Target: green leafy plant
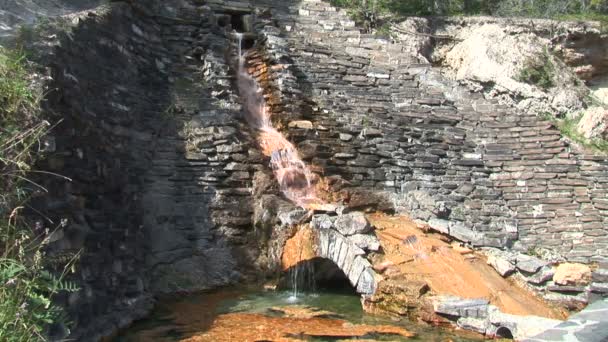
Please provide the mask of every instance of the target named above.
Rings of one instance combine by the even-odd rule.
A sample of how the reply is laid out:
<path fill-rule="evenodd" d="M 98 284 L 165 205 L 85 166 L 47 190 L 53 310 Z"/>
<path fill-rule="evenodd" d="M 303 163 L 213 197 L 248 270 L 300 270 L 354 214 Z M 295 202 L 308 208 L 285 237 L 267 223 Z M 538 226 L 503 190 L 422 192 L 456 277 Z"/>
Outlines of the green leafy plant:
<path fill-rule="evenodd" d="M 45 190 L 28 177 L 33 172 L 32 165 L 40 153 L 41 139 L 50 127 L 49 123 L 40 118 L 39 101 L 43 94 L 33 85 L 25 56 L 21 53 L 0 48 L 0 260 L 0 341 L 44 341 L 47 330 L 51 324 L 65 321 L 65 316 L 61 308 L 53 304 L 53 298 L 59 291 L 77 291 L 78 287 L 64 278 L 74 265 L 79 253 L 72 256 L 71 260 L 61 266 L 48 265 L 45 252 L 53 232 L 27 220 L 23 213 L 26 208 L 29 197 L 36 192 Z"/>
<path fill-rule="evenodd" d="M 589 1 L 571 0 L 538 0 L 532 1 L 510 0 L 410 0 L 406 1 L 398 0 L 329 0 L 332 5 L 347 9 L 352 18 L 364 29 L 373 29 L 381 26 L 384 22 L 394 20 L 404 16 L 455 15 L 488 15 L 506 17 L 548 18 L 560 20 L 591 20 L 600 21 L 605 30 L 608 17 L 608 0 L 593 0 Z"/>
<path fill-rule="evenodd" d="M 544 120 L 551 121 L 560 131 L 562 135 L 583 146 L 592 150 L 602 153 L 608 153 L 608 141 L 599 138 L 593 139 L 588 139 L 578 132 L 577 127 L 582 117 L 581 115 L 571 118 L 558 119 L 554 117 L 549 113 L 545 113 L 542 117 Z"/>
<path fill-rule="evenodd" d="M 555 68 L 554 64 L 549 53 L 546 49 L 540 57 L 529 59 L 517 78 L 519 81 L 535 85 L 546 90 L 554 86 Z"/>

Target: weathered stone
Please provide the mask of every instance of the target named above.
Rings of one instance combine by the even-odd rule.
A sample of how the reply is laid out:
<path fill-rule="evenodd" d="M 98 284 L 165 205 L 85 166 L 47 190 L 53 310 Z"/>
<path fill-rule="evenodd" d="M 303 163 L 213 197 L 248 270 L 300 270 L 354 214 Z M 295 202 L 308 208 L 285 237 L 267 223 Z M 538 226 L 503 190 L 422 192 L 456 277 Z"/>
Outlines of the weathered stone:
<path fill-rule="evenodd" d="M 360 277 L 364 270 L 370 267 L 371 267 L 371 265 L 367 260 L 360 256 L 357 256 L 353 262 L 350 270 L 347 276 L 351 284 L 355 287 L 357 286 Z"/>
<path fill-rule="evenodd" d="M 374 272 L 371 267 L 367 267 L 361 274 L 358 280 L 356 289 L 358 293 L 363 294 L 369 295 L 373 294 L 376 290 L 377 285 L 376 282 Z"/>
<path fill-rule="evenodd" d="M 592 280 L 595 282 L 599 282 L 608 283 L 608 269 L 604 268 L 599 268 L 592 272 Z"/>
<path fill-rule="evenodd" d="M 493 267 L 500 275 L 504 277 L 507 276 L 515 271 L 515 267 L 512 263 L 498 255 L 490 255 L 488 258 L 487 263 Z"/>
<path fill-rule="evenodd" d="M 324 214 L 319 214 L 321 215 L 314 215 L 311 221 L 311 224 L 313 228 L 318 229 L 329 229 L 333 227 L 333 222 L 335 221 L 336 217 L 332 217 L 328 215 Z"/>
<path fill-rule="evenodd" d="M 583 135 L 586 139 L 598 139 L 596 138 L 606 139 L 608 136 L 608 110 L 601 107 L 593 107 L 585 110 L 579 122 L 576 127 L 579 133 Z"/>
<path fill-rule="evenodd" d="M 312 122 L 304 120 L 301 120 L 297 121 L 293 121 L 289 122 L 288 127 L 291 128 L 309 129 L 313 129 L 313 125 Z"/>
<path fill-rule="evenodd" d="M 449 234 L 449 226 L 450 222 L 446 220 L 434 218 L 433 218 L 428 221 L 429 225 L 432 229 L 445 234 Z"/>
<path fill-rule="evenodd" d="M 569 263 L 563 263 L 558 266 L 553 277 L 554 282 L 559 285 L 584 285 L 588 284 L 591 278 L 591 271 L 589 267 L 585 265 L 581 264 Z"/>
<path fill-rule="evenodd" d="M 344 133 L 340 133 L 339 138 L 340 140 L 345 141 L 347 142 L 352 140 L 353 138 L 353 136 L 349 134 Z"/>
<path fill-rule="evenodd" d="M 351 212 L 353 213 L 344 214 L 337 217 L 334 223 L 334 227 L 342 234 L 346 236 L 365 233 L 371 231 L 371 227 L 364 214 L 360 212 Z"/>
<path fill-rule="evenodd" d="M 436 313 L 452 316 L 476 318 L 486 318 L 489 301 L 485 299 L 466 299 L 450 296 L 439 296 L 433 298 L 433 308 Z"/>
<path fill-rule="evenodd" d="M 528 282 L 535 285 L 540 285 L 552 279 L 555 272 L 553 268 L 549 266 L 543 266 L 538 272 L 527 277 L 526 278 L 527 282 Z"/>
<path fill-rule="evenodd" d="M 485 318 L 481 319 L 474 318 L 468 317 L 460 317 L 457 321 L 457 325 L 461 328 L 469 331 L 473 331 L 477 332 L 481 334 L 485 334 L 488 329 L 490 324 Z"/>
<path fill-rule="evenodd" d="M 580 293 L 585 291 L 587 289 L 583 286 L 577 286 L 557 285 L 550 285 L 546 287 L 548 291 L 556 292 L 569 293 Z"/>
<path fill-rule="evenodd" d="M 378 239 L 375 235 L 367 234 L 355 234 L 348 237 L 347 239 L 355 245 L 364 250 L 371 251 L 378 251 L 380 248 L 380 243 Z"/>
<path fill-rule="evenodd" d="M 561 321 L 534 316 L 521 316 L 503 313 L 493 306 L 488 309 L 489 314 L 488 317 L 489 322 L 494 326 L 495 332 L 499 332 L 499 328 L 507 328 L 515 340 L 521 340 L 535 335 L 541 332 L 556 326 L 561 323 Z"/>
<path fill-rule="evenodd" d="M 535 257 L 519 254 L 516 258 L 516 265 L 518 269 L 524 272 L 531 273 L 535 273 L 541 268 L 547 265 L 547 263 Z"/>
<path fill-rule="evenodd" d="M 476 245 L 483 239 L 483 235 L 468 228 L 464 224 L 460 222 L 454 222 L 449 224 L 449 235 L 461 241 L 472 243 Z"/>
<path fill-rule="evenodd" d="M 287 226 L 291 226 L 300 224 L 304 222 L 308 218 L 310 213 L 306 210 L 301 208 L 295 208 L 288 211 L 279 212 L 278 217 L 282 225 Z"/>

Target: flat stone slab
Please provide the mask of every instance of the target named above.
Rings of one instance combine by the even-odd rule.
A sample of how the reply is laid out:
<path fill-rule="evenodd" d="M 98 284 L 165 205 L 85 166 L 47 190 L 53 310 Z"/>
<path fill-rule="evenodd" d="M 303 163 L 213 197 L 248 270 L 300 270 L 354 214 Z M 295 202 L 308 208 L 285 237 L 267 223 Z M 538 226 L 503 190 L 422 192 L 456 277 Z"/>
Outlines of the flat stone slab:
<path fill-rule="evenodd" d="M 486 316 L 489 301 L 484 299 L 464 299 L 456 297 L 442 296 L 435 299 L 433 306 L 436 313 L 453 316 L 476 318 L 482 318 Z"/>
<path fill-rule="evenodd" d="M 523 340 L 526 342 L 537 342 L 544 341 L 549 342 L 556 341 L 570 341 L 591 342 L 608 341 L 608 298 L 597 302 L 590 305 L 582 311 L 572 316 L 566 321 L 531 338 Z"/>

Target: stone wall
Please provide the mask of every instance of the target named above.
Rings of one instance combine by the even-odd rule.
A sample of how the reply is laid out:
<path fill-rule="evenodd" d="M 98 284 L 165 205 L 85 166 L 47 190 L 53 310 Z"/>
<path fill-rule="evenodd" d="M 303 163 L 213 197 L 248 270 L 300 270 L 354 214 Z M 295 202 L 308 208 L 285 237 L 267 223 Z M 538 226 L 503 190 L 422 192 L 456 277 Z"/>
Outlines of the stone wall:
<path fill-rule="evenodd" d="M 260 232 L 253 229 L 253 194 L 276 193 L 276 187 L 255 184 L 253 174 L 267 171 L 240 115 L 239 96 L 233 90 L 234 75 L 230 68 L 231 54 L 235 51 L 225 13 L 178 0 L 153 2 L 143 6 L 121 3 L 89 12 L 82 17 L 69 34 L 63 34 L 46 56 L 52 76 L 46 108 L 50 121 L 59 123 L 51 132 L 54 149 L 40 165 L 41 169 L 67 177 L 41 177 L 40 182 L 50 191 L 33 202 L 42 223 L 52 229 L 63 219 L 62 227 L 51 236 L 50 257 L 66 258 L 81 252 L 75 273 L 68 277 L 82 286 L 80 291 L 60 299 L 70 313 L 76 328 L 69 337 L 81 341 L 95 340 L 128 325 L 132 320 L 147 314 L 156 294 L 209 289 L 264 274 L 250 267 L 261 252 L 257 245 Z"/>
<path fill-rule="evenodd" d="M 77 319 L 74 339 L 91 340 L 124 326 L 147 311 L 154 294 L 213 288 L 275 269 L 281 250 L 274 244 L 290 232 L 277 230 L 279 207 L 290 207 L 277 197 L 276 185 L 242 118 L 231 62 L 236 50 L 230 31 L 253 21 L 260 55 L 269 71 L 267 88 L 277 101 L 270 104 L 276 119 L 315 170 L 337 185 L 334 191 L 364 189 L 387 195 L 394 209 L 429 222 L 433 228 L 476 246 L 512 247 L 520 251 L 549 251 L 552 258 L 588 262 L 607 259 L 608 236 L 605 228 L 608 206 L 608 163 L 605 156 L 589 154 L 568 143 L 549 122 L 497 103 L 443 78 L 438 70 L 418 59 L 406 41 L 391 41 L 360 33 L 346 14 L 320 1 L 288 2 L 240 2 L 172 0 L 145 4 L 114 4 L 108 12 L 92 13 L 53 49 L 53 89 L 46 109 L 63 120 L 53 131 L 56 149 L 40 167 L 72 179 L 47 178 L 42 181 L 51 193 L 35 202 L 37 209 L 55 221 L 67 217 L 67 223 L 53 238 L 52 253 L 72 253 L 83 249 L 77 272 L 70 276 L 81 284 L 83 290 L 63 299 Z M 312 126 L 290 125 L 293 120 L 309 120 Z"/>
<path fill-rule="evenodd" d="M 548 249 L 569 260 L 589 262 L 606 258 L 608 238 L 604 225 L 606 221 L 606 157 L 580 150 L 565 140 L 551 123 L 486 99 L 442 77 L 438 70 L 429 65 L 417 63 L 417 59 L 408 52 L 407 41 L 392 42 L 360 33 L 346 14 L 320 1 L 306 1 L 297 7 L 298 14 L 278 20 L 291 60 L 286 63 L 298 79 L 299 89 L 315 110 L 300 113 L 300 118 L 313 122 L 313 129 L 291 128 L 289 132 L 291 139 L 308 152 L 308 160 L 328 175 L 340 175 L 354 187 L 372 188 L 393 193 L 396 205 L 416 218 L 430 221 L 435 228 L 475 245 L 507 247 L 512 246 L 525 252 L 538 248 Z"/>

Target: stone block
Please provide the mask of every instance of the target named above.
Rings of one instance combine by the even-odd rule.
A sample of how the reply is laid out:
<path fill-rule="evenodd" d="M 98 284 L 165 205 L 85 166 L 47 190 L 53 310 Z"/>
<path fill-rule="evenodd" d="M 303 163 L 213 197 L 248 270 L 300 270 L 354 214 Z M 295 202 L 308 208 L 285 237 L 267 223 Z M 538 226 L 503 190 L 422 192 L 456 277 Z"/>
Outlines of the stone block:
<path fill-rule="evenodd" d="M 569 286 L 563 285 L 565 286 L 559 285 L 549 285 L 548 287 L 547 285 L 547 290 L 552 292 L 569 293 L 581 293 L 585 291 L 587 289 L 583 286 Z"/>
<path fill-rule="evenodd" d="M 485 299 L 464 299 L 452 296 L 440 296 L 433 298 L 433 308 L 436 313 L 445 315 L 461 317 L 482 318 L 486 317 L 489 301 Z"/>
<path fill-rule="evenodd" d="M 473 331 L 477 332 L 484 335 L 489 328 L 489 324 L 488 320 L 484 319 L 480 319 L 467 317 L 460 317 L 457 321 L 457 325 L 461 328 L 469 331 Z"/>
<path fill-rule="evenodd" d="M 590 288 L 591 292 L 603 294 L 604 296 L 608 296 L 608 283 L 592 283 Z"/>
<path fill-rule="evenodd" d="M 356 289 L 358 293 L 363 294 L 370 295 L 375 293 L 377 285 L 375 278 L 375 273 L 371 267 L 366 267 L 360 275 L 358 280 Z"/>
<path fill-rule="evenodd" d="M 282 225 L 287 226 L 291 226 L 295 225 L 300 224 L 306 220 L 309 216 L 309 212 L 302 208 L 295 208 L 288 211 L 279 212 L 278 217 Z"/>
<path fill-rule="evenodd" d="M 483 235 L 468 228 L 464 224 L 460 222 L 452 222 L 449 226 L 449 235 L 461 241 L 468 242 L 476 244 L 479 241 L 483 239 Z"/>
<path fill-rule="evenodd" d="M 451 223 L 447 220 L 433 218 L 428 221 L 428 223 L 431 228 L 432 229 L 445 234 L 449 234 L 449 223 Z"/>
<path fill-rule="evenodd" d="M 351 269 L 347 275 L 348 278 L 351 284 L 355 287 L 357 286 L 358 282 L 359 279 L 362 273 L 366 268 L 371 267 L 371 265 L 367 260 L 360 256 L 357 256 L 352 263 Z"/>
<path fill-rule="evenodd" d="M 600 268 L 592 272 L 592 280 L 595 282 L 599 282 L 608 283 L 608 269 L 600 267 Z"/>
<path fill-rule="evenodd" d="M 537 273 L 533 274 L 528 277 L 526 277 L 527 282 L 528 282 L 535 285 L 539 285 L 543 284 L 552 279 L 555 272 L 554 271 L 553 267 L 547 266 L 543 266 Z"/>
<path fill-rule="evenodd" d="M 352 213 L 345 214 L 338 216 L 334 223 L 334 227 L 342 234 L 346 236 L 357 234 L 366 233 L 371 231 L 371 227 L 365 216 L 362 212 L 350 212 Z"/>
<path fill-rule="evenodd" d="M 519 270 L 524 272 L 531 273 L 536 273 L 538 270 L 547 265 L 547 263 L 535 257 L 522 254 L 519 254 L 516 258 L 516 265 Z"/>
<path fill-rule="evenodd" d="M 504 277 L 507 276 L 515 271 L 515 266 L 510 262 L 502 257 L 498 255 L 490 255 L 488 258 L 487 263 L 493 267 L 500 275 Z"/>
<path fill-rule="evenodd" d="M 311 221 L 311 226 L 315 229 L 329 229 L 333 227 L 333 224 L 335 220 L 335 218 L 325 214 L 321 214 L 319 215 L 314 215 Z"/>
<path fill-rule="evenodd" d="M 356 246 L 364 250 L 371 251 L 378 251 L 380 248 L 380 243 L 378 239 L 375 235 L 367 234 L 356 234 L 348 237 L 347 239 Z"/>
<path fill-rule="evenodd" d="M 584 285 L 588 284 L 591 278 L 591 269 L 587 265 L 575 263 L 563 263 L 558 266 L 553 277 L 554 282 L 559 285 Z"/>

